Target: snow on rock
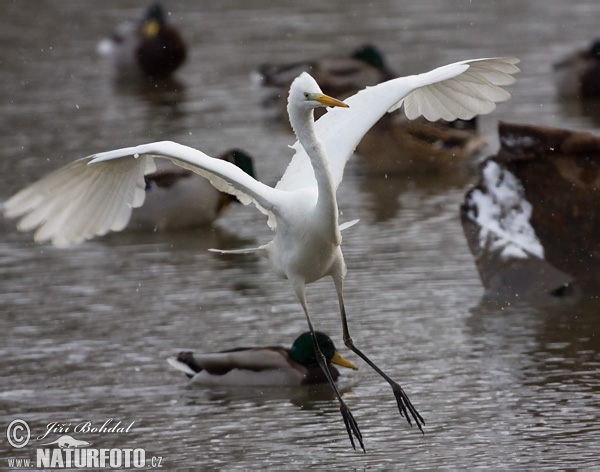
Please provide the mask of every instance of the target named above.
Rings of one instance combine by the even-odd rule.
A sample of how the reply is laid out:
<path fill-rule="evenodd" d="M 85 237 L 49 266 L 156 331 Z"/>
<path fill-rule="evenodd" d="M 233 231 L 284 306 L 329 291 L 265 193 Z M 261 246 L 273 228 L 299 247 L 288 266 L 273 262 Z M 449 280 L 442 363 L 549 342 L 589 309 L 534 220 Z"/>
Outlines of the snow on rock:
<path fill-rule="evenodd" d="M 503 258 L 527 258 L 532 255 L 540 258 L 544 258 L 544 249 L 530 223 L 532 211 L 532 205 L 525 199 L 523 187 L 520 182 L 513 174 L 493 160 L 488 160 L 482 170 L 482 188 L 474 189 L 470 194 L 467 206 L 467 215 L 478 223 L 482 227 L 479 235 L 481 247 L 491 244 L 490 250 L 500 250 Z"/>
<path fill-rule="evenodd" d="M 506 123 L 500 122 L 498 128 L 501 146 L 497 154 L 486 159 L 480 168 L 479 182 L 466 194 L 464 203 L 461 207 L 461 220 L 465 236 L 487 295 L 506 299 L 517 296 L 519 300 L 555 302 L 559 299 L 571 302 L 580 296 L 597 296 L 600 286 L 600 160 L 600 136 L 589 133 L 547 127 Z"/>

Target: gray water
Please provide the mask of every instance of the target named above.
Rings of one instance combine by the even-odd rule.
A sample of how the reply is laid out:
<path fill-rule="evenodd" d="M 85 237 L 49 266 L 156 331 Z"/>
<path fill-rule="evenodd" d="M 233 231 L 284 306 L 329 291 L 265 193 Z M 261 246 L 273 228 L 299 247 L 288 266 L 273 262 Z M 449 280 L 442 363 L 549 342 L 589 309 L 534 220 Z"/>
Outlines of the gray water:
<path fill-rule="evenodd" d="M 0 219 L 0 434 L 0 468 L 8 467 L 8 458 L 32 458 L 49 423 L 77 424 L 89 421 L 98 426 L 109 419 L 133 425 L 128 433 L 71 434 L 100 448 L 144 448 L 148 457 L 161 457 L 163 467 L 238 468 L 400 468 L 404 469 L 471 468 L 600 468 L 600 346 L 598 304 L 548 308 L 487 302 L 458 219 L 458 206 L 471 179 L 468 175 L 421 178 L 410 176 L 368 176 L 356 157 L 349 162 L 338 196 L 344 222 L 359 217 L 361 222 L 343 235 L 347 266 L 346 303 L 355 342 L 402 385 L 427 422 L 424 436 L 399 417 L 389 387 L 343 347 L 335 292 L 329 279 L 308 286 L 309 301 L 318 328 L 331 334 L 343 353 L 360 365 L 360 371 L 344 372 L 339 385 L 362 430 L 368 454 L 352 451 L 335 400 L 329 390 L 239 390 L 190 387 L 184 377 L 164 361 L 183 348 L 210 351 L 243 345 L 288 344 L 306 328 L 306 321 L 287 281 L 277 279 L 264 261 L 248 257 L 223 257 L 205 251 L 211 247 L 248 247 L 271 238 L 263 217 L 251 207 L 234 206 L 211 230 L 162 235 L 116 234 L 67 249 L 35 244 L 30 234 L 18 234 L 13 221 Z M 52 170 L 89 153 L 168 138 L 215 155 L 231 147 L 242 147 L 256 157 L 256 175 L 273 185 L 287 166 L 293 136 L 261 106 L 263 91 L 251 84 L 250 73 L 258 64 L 342 54 L 367 41 L 379 44 L 395 69 L 407 75 L 466 58 L 513 54 L 523 60 L 512 100 L 481 120 L 494 151 L 497 120 L 502 120 L 600 132 L 600 122 L 577 105 L 556 99 L 548 68 L 556 58 L 596 37 L 600 5 L 596 0 L 564 2 L 532 1 L 306 1 L 273 6 L 273 1 L 173 2 L 170 8 L 190 47 L 189 62 L 178 72 L 179 92 L 148 95 L 147 91 L 116 86 L 104 61 L 95 54 L 96 44 L 123 18 L 138 16 L 145 2 L 59 0 L 43 2 L 2 2 L 0 25 L 0 150 L 0 201 Z M 28 422 L 32 433 L 30 445 L 16 450 L 5 442 L 5 429 L 14 418 Z"/>

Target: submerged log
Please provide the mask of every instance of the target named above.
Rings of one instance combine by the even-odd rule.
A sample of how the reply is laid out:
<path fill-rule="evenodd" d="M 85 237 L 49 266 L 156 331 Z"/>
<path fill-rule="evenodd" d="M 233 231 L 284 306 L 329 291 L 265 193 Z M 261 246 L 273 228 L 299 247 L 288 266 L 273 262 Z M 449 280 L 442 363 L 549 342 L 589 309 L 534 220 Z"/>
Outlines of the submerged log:
<path fill-rule="evenodd" d="M 592 134 L 537 126 L 499 123 L 500 146 L 498 154 L 489 158 L 482 163 L 479 183 L 467 193 L 461 209 L 462 224 L 470 249 L 474 256 L 486 293 L 495 297 L 533 300 L 557 297 L 576 297 L 580 294 L 597 295 L 600 290 L 600 137 Z"/>

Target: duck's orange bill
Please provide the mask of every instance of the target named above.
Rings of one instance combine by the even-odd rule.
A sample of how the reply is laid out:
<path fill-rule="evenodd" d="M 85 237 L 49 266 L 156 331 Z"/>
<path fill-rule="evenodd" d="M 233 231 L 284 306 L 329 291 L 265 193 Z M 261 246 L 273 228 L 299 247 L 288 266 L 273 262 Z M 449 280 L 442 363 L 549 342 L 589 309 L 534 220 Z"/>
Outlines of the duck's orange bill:
<path fill-rule="evenodd" d="M 358 370 L 358 366 L 357 368 L 352 362 L 345 358 L 341 356 L 337 350 L 336 350 L 333 357 L 330 361 L 332 363 L 338 365 L 356 370 Z"/>

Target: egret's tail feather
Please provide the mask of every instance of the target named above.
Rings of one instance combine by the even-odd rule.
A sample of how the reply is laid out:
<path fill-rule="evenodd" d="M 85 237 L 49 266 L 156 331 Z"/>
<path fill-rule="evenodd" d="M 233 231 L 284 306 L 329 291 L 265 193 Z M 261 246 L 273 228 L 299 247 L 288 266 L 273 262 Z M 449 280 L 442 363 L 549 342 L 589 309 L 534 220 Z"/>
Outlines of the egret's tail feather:
<path fill-rule="evenodd" d="M 255 248 L 251 248 L 230 250 L 218 249 L 213 248 L 207 249 L 211 252 L 222 254 L 255 254 L 262 257 L 268 257 L 267 245 L 265 245 Z"/>
<path fill-rule="evenodd" d="M 340 231 L 342 231 L 351 227 L 358 223 L 360 221 L 359 219 L 355 219 L 341 224 L 339 226 Z"/>

